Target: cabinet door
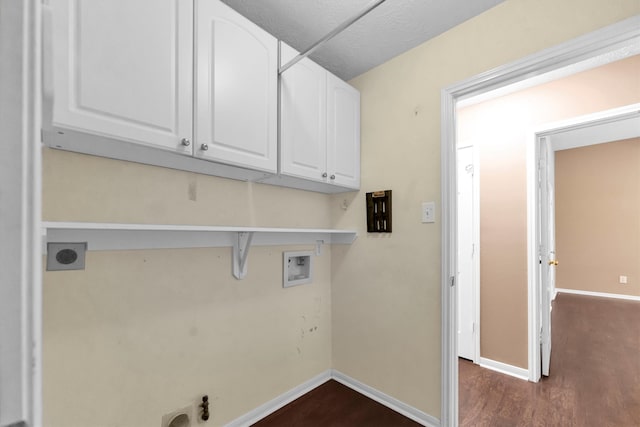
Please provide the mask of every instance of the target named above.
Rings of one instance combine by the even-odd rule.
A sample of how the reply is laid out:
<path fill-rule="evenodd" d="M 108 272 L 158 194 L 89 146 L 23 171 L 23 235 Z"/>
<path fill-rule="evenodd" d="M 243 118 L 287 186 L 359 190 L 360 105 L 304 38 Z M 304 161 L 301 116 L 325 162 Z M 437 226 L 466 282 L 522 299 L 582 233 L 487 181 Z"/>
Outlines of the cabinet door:
<path fill-rule="evenodd" d="M 328 180 L 326 161 L 326 71 L 309 59 L 304 59 L 284 72 L 281 76 L 281 117 L 280 148 L 281 166 L 280 170 L 282 174 L 324 182 Z M 297 55 L 297 52 L 281 42 L 281 62 L 284 64 Z"/>
<path fill-rule="evenodd" d="M 192 124 L 193 41 L 193 7 L 191 1 L 173 0 L 52 0 L 53 14 L 53 46 L 54 102 L 52 122 L 54 126 L 66 128 L 191 154 L 192 149 L 181 144 L 181 138 L 191 138 Z"/>
<path fill-rule="evenodd" d="M 357 90 L 327 71 L 327 169 L 329 176 L 329 182 L 358 190 L 360 184 L 360 95 Z"/>
<path fill-rule="evenodd" d="M 197 0 L 196 5 L 196 144 L 194 148 L 196 156 L 235 165 L 276 173 L 277 165 L 277 40 L 260 28 L 217 0 Z"/>

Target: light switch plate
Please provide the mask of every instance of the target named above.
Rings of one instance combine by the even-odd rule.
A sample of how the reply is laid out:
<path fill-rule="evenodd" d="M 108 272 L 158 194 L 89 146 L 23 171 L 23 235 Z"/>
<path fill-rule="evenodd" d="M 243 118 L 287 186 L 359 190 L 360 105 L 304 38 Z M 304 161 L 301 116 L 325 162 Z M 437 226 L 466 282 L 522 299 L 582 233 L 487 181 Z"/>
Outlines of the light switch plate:
<path fill-rule="evenodd" d="M 435 221 L 435 202 L 423 202 L 422 205 L 422 223 L 434 223 Z"/>

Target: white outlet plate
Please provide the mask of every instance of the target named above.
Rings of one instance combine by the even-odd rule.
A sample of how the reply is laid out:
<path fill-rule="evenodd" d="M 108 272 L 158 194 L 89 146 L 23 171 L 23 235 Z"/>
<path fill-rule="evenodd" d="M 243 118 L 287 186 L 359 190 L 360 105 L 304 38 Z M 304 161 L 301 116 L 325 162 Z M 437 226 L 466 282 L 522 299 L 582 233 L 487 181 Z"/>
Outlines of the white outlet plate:
<path fill-rule="evenodd" d="M 434 223 L 435 221 L 435 202 L 423 202 L 422 205 L 422 223 Z"/>
<path fill-rule="evenodd" d="M 622 284 L 627 284 L 628 279 L 627 276 L 625 276 L 621 275 L 620 277 L 619 275 L 619 283 Z"/>

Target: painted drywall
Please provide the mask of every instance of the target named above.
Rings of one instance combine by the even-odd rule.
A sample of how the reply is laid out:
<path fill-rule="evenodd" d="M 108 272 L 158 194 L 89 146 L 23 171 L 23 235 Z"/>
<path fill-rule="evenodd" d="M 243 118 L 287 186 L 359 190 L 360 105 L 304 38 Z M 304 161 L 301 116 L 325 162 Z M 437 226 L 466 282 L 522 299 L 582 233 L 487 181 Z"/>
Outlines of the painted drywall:
<path fill-rule="evenodd" d="M 434 200 L 440 210 L 440 94 L 443 87 L 640 13 L 638 0 L 588 1 L 514 0 L 506 2 L 420 46 L 350 81 L 361 91 L 362 119 L 362 191 L 353 197 L 332 196 L 332 208 L 335 227 L 357 227 L 361 236 L 349 249 L 333 247 L 332 274 L 333 365 L 336 369 L 436 417 L 440 415 L 441 349 L 440 301 L 441 225 L 439 217 L 434 224 L 421 224 L 420 202 Z M 379 236 L 366 234 L 364 192 L 393 189 L 393 234 Z M 519 353 L 505 361 L 522 366 Z M 526 346 L 526 325 L 523 340 Z"/>
<path fill-rule="evenodd" d="M 555 152 L 556 226 L 556 255 L 561 264 L 557 267 L 556 287 L 585 291 L 640 296 L 640 138 L 625 140 Z M 628 284 L 620 284 L 618 278 L 623 275 L 628 277 Z"/>
<path fill-rule="evenodd" d="M 197 404 L 205 393 L 210 397 L 211 420 L 206 425 L 221 426 L 298 385 L 331 368 L 331 246 L 324 246 L 322 255 L 314 258 L 314 283 L 282 289 L 282 251 L 312 248 L 305 245 L 281 247 L 251 247 L 246 280 L 238 281 L 231 276 L 231 248 L 87 252 L 86 271 L 44 273 L 44 367 L 44 425 L 55 427 L 80 426 L 159 426 L 163 415 L 185 406 Z M 311 227 L 329 227 L 328 195 L 247 183 L 131 163 L 47 149 L 43 153 L 44 219 L 50 220 Z"/>
<path fill-rule="evenodd" d="M 533 130 L 543 124 L 630 104 L 640 102 L 640 55 L 459 110 L 458 130 L 460 139 L 478 144 L 480 168 L 480 250 L 481 356 L 526 369 L 527 364 L 527 233 L 526 146 Z"/>

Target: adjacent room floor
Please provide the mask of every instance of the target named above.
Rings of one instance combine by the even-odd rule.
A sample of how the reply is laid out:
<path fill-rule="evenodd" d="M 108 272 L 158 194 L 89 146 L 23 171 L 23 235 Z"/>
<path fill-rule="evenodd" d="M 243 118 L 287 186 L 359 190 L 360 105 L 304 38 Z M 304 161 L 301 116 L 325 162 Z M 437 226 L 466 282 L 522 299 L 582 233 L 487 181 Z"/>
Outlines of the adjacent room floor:
<path fill-rule="evenodd" d="M 640 426 L 640 302 L 564 294 L 559 294 L 554 303 L 552 315 L 552 353 L 549 377 L 536 384 L 484 369 L 465 360 L 460 360 L 460 388 L 459 392 L 460 416 L 460 425 L 477 427 L 552 426 L 600 427 L 605 426 L 629 427 Z"/>

